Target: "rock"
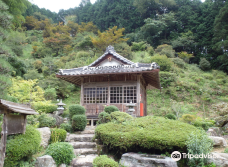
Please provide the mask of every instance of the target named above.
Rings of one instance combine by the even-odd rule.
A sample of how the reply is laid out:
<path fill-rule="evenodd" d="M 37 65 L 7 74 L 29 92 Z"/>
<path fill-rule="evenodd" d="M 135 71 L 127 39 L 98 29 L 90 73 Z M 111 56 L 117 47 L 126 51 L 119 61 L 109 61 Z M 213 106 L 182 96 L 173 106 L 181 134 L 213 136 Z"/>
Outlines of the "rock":
<path fill-rule="evenodd" d="M 57 166 L 53 158 L 49 155 L 45 155 L 41 157 L 38 157 L 36 160 L 35 167 L 57 167 Z"/>
<path fill-rule="evenodd" d="M 227 144 L 226 140 L 222 137 L 210 136 L 208 137 L 214 141 L 214 145 L 212 146 L 226 147 L 227 145 Z"/>
<path fill-rule="evenodd" d="M 223 128 L 224 132 L 227 133 L 228 133 L 228 123 L 224 125 Z"/>
<path fill-rule="evenodd" d="M 216 124 L 217 126 L 222 127 L 226 124 L 228 123 L 228 115 L 224 115 L 226 116 L 220 116 L 215 118 Z"/>
<path fill-rule="evenodd" d="M 150 157 L 146 157 L 145 154 L 131 153 L 126 153 L 122 155 L 120 162 L 123 165 L 127 167 L 177 167 L 177 163 L 169 157 L 165 157 L 161 158 L 156 157 L 156 155 L 147 155 Z"/>
<path fill-rule="evenodd" d="M 52 113 L 59 116 L 63 114 L 63 110 L 58 110 L 60 111 L 55 111 Z"/>
<path fill-rule="evenodd" d="M 66 164 L 62 164 L 58 167 L 67 167 L 67 165 Z"/>
<path fill-rule="evenodd" d="M 222 136 L 222 132 L 223 133 L 221 129 L 222 128 L 216 127 L 212 127 L 208 129 L 207 134 L 210 136 L 220 136 L 218 137 Z"/>
<path fill-rule="evenodd" d="M 45 149 L 47 147 L 50 139 L 51 133 L 50 128 L 46 127 L 42 128 L 38 128 L 37 130 L 40 132 L 41 136 L 41 142 L 40 146 L 44 147 Z"/>
<path fill-rule="evenodd" d="M 63 118 L 60 116 L 54 114 L 50 114 L 48 115 L 56 119 L 56 126 L 59 127 L 60 127 L 60 124 L 64 123 L 64 118 Z"/>
<path fill-rule="evenodd" d="M 209 158 L 208 161 L 210 163 L 214 163 L 217 165 L 215 166 L 222 167 L 228 167 L 228 154 L 226 153 L 216 153 L 212 152 L 211 154 L 212 158 Z"/>

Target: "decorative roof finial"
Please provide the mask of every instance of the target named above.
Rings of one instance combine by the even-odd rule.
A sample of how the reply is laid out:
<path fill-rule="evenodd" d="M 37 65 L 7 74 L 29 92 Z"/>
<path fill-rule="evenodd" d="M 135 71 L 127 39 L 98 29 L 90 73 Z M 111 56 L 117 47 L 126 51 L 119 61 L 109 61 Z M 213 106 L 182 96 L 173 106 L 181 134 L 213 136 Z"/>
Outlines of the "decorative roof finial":
<path fill-rule="evenodd" d="M 115 53 L 114 47 L 110 45 L 106 48 L 106 52 L 114 51 Z"/>

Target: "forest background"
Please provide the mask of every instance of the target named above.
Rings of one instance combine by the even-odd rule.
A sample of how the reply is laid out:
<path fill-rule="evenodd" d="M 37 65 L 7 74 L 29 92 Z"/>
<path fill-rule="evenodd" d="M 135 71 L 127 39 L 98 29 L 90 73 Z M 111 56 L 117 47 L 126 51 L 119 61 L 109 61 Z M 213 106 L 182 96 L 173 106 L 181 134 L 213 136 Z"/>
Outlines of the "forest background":
<path fill-rule="evenodd" d="M 195 99 L 195 95 L 200 95 L 198 103 L 201 101 L 214 101 L 216 95 L 227 96 L 227 91 L 226 74 L 228 71 L 228 2 L 223 0 L 207 0 L 203 3 L 199 0 L 98 0 L 92 5 L 89 0 L 82 0 L 79 7 L 72 8 L 55 13 L 32 4 L 27 0 L 0 0 L 0 98 L 22 103 L 33 102 L 38 102 L 46 100 L 56 100 L 56 98 L 65 98 L 74 103 L 79 103 L 79 87 L 70 84 L 56 78 L 55 74 L 60 69 L 75 68 L 87 65 L 91 63 L 104 53 L 105 48 L 109 45 L 114 45 L 116 51 L 121 55 L 135 62 L 150 63 L 155 59 L 161 66 L 161 80 L 167 100 L 173 99 L 179 101 L 185 100 L 189 102 L 188 97 Z M 200 66 L 203 71 L 214 69 L 211 73 L 201 75 L 201 71 L 196 69 Z M 155 106 L 152 106 L 154 111 L 158 108 L 162 108 L 162 101 L 157 101 Z M 204 61 L 205 66 L 200 65 L 200 60 Z M 173 62 L 179 66 L 178 69 L 173 66 Z M 185 64 L 197 64 L 190 67 Z M 215 71 L 215 69 L 224 71 L 225 73 Z M 160 96 L 159 91 L 153 95 Z M 209 83 L 207 88 L 204 83 Z M 205 110 L 202 106 L 200 110 Z M 182 93 L 184 89 L 186 93 Z M 199 77 L 195 78 L 197 74 Z"/>

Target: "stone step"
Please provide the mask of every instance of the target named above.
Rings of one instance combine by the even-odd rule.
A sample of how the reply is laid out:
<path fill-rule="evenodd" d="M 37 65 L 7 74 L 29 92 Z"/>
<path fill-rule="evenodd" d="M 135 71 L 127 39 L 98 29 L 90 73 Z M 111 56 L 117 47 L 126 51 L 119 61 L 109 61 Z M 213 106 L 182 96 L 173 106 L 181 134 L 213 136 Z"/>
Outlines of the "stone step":
<path fill-rule="evenodd" d="M 92 140 L 94 136 L 94 134 L 70 134 L 68 138 L 69 141 L 71 142 L 75 141 L 78 142 L 76 141 L 83 142 L 92 142 Z"/>
<path fill-rule="evenodd" d="M 70 142 L 68 143 L 72 145 L 74 149 L 81 148 L 96 148 L 96 143 L 94 142 Z"/>
<path fill-rule="evenodd" d="M 81 155 L 96 154 L 97 154 L 97 149 L 95 148 L 80 148 L 78 149 L 74 149 L 74 153 L 76 156 Z"/>
<path fill-rule="evenodd" d="M 93 160 L 99 155 L 93 154 L 89 155 L 82 155 L 72 160 L 71 165 L 70 167 L 93 167 L 92 162 L 93 164 Z"/>
<path fill-rule="evenodd" d="M 76 134 L 94 134 L 95 132 L 95 130 L 88 130 L 90 129 L 82 131 L 76 132 L 74 133 Z"/>

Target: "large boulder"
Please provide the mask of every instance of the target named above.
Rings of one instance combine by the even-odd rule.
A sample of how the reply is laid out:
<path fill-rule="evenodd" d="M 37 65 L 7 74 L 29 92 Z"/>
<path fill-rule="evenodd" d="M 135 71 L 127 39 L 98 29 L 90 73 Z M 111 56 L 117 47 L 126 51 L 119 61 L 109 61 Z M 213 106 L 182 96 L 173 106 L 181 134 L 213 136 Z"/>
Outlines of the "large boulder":
<path fill-rule="evenodd" d="M 41 157 L 38 157 L 36 160 L 35 167 L 57 167 L 57 166 L 53 158 L 49 155 L 45 155 Z"/>
<path fill-rule="evenodd" d="M 215 118 L 214 120 L 216 121 L 216 125 L 220 127 L 222 127 L 226 124 L 228 123 L 228 115 L 224 115 L 226 116 L 220 116 Z"/>
<path fill-rule="evenodd" d="M 40 146 L 44 147 L 45 149 L 47 147 L 50 139 L 51 133 L 51 131 L 49 127 L 45 127 L 43 128 L 39 128 L 37 129 L 40 133 L 41 135 L 41 142 Z"/>
<path fill-rule="evenodd" d="M 134 153 L 126 153 L 122 155 L 120 162 L 123 165 L 127 167 L 177 167 L 177 163 L 169 157 L 158 156 L 156 155 L 150 155 Z"/>
<path fill-rule="evenodd" d="M 60 124 L 64 123 L 64 118 L 62 118 L 62 117 L 55 114 L 50 114 L 48 115 L 56 119 L 56 126 L 59 127 L 60 127 Z"/>
<path fill-rule="evenodd" d="M 221 129 L 222 128 L 216 127 L 212 127 L 208 129 L 207 134 L 210 136 L 220 136 L 218 137 L 222 136 L 222 132 L 223 133 Z"/>
<path fill-rule="evenodd" d="M 226 153 L 216 153 L 213 152 L 212 151 L 211 156 L 208 160 L 209 163 L 214 163 L 217 165 L 215 166 L 222 167 L 228 167 L 228 154 Z"/>
<path fill-rule="evenodd" d="M 226 141 L 223 137 L 209 136 L 209 138 L 213 140 L 214 144 L 213 146 L 226 147 L 227 146 L 227 142 Z"/>

